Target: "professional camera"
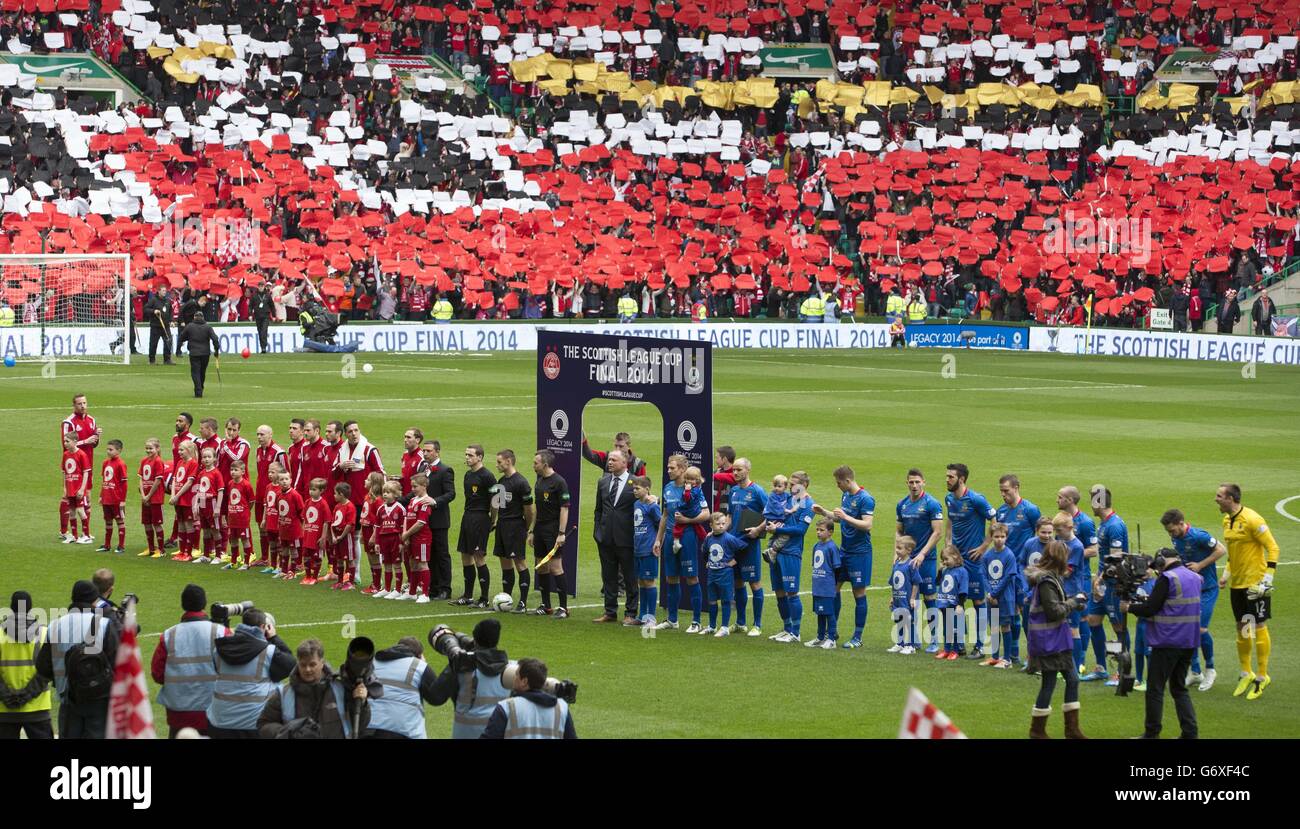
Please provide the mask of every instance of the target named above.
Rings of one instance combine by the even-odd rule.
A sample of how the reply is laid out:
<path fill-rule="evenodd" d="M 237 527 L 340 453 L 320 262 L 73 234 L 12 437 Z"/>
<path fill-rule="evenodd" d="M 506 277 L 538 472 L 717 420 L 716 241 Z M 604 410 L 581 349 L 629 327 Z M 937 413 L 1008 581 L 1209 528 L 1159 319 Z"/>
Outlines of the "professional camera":
<path fill-rule="evenodd" d="M 254 609 L 254 602 L 250 601 L 235 603 L 212 603 L 209 616 L 213 622 L 229 627 L 229 621 L 232 616 L 242 616 L 250 610 Z M 264 611 L 268 623 L 274 626 L 275 622 L 274 617 L 268 612 Z"/>
<path fill-rule="evenodd" d="M 1149 578 L 1153 561 L 1152 557 L 1140 554 L 1126 553 L 1110 553 L 1103 558 L 1102 577 L 1112 586 L 1119 599 L 1128 601 L 1133 598 L 1142 584 Z"/>
<path fill-rule="evenodd" d="M 570 704 L 576 704 L 577 684 L 569 680 L 559 679 L 548 676 L 542 690 L 551 695 L 563 699 Z M 506 689 L 514 688 L 515 677 L 518 666 L 518 661 L 510 660 L 502 676 L 502 682 Z"/>
<path fill-rule="evenodd" d="M 428 642 L 436 652 L 446 657 L 453 670 L 458 672 L 475 670 L 476 664 L 474 651 L 475 643 L 470 635 L 457 632 L 445 624 L 439 624 L 428 633 Z"/>

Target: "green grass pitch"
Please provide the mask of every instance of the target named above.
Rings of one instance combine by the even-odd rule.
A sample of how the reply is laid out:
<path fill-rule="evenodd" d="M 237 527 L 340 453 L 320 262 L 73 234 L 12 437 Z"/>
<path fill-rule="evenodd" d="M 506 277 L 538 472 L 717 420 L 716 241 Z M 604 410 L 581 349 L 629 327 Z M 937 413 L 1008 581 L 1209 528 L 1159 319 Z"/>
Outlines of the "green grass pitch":
<path fill-rule="evenodd" d="M 912 350 L 809 354 L 766 351 L 715 351 L 714 438 L 753 460 L 754 478 L 767 487 L 773 474 L 806 468 L 820 503 L 837 499 L 830 471 L 846 461 L 877 500 L 876 553 L 865 649 L 831 653 L 744 637 L 717 640 L 667 631 L 647 640 L 635 629 L 589 623 L 600 603 L 598 566 L 590 531 L 590 498 L 584 510 L 579 588 L 571 620 L 503 615 L 503 645 L 513 657 L 535 655 L 580 686 L 574 724 L 583 737 L 893 737 L 908 686 L 918 686 L 971 737 L 1024 737 L 1038 681 L 1020 674 L 888 653 L 886 578 L 892 549 L 893 511 L 910 465 L 924 469 L 933 495 L 943 498 L 943 465 L 958 460 L 972 468 L 971 486 L 998 504 L 997 477 L 1009 471 L 1021 476 L 1023 494 L 1050 515 L 1058 486 L 1107 483 L 1135 542 L 1141 524 L 1143 550 L 1150 553 L 1167 541 L 1157 520 L 1164 508 L 1181 507 L 1192 523 L 1222 535 L 1212 494 L 1224 479 L 1241 483 L 1247 503 L 1267 518 L 1282 548 L 1273 630 L 1272 686 L 1258 702 L 1232 697 L 1237 661 L 1226 593 L 1213 619 L 1220 682 L 1210 693 L 1193 692 L 1203 737 L 1300 737 L 1300 621 L 1292 601 L 1300 555 L 1300 524 L 1274 506 L 1300 492 L 1296 471 L 1300 371 L 1263 365 L 1249 378 L 1238 365 L 1038 354 Z M 403 429 L 414 424 L 443 443 L 445 459 L 458 466 L 465 443 L 517 450 L 526 476 L 534 443 L 534 355 L 359 355 L 353 373 L 333 354 L 225 359 L 223 386 L 211 371 L 206 399 L 192 399 L 187 368 L 60 363 L 52 379 L 31 363 L 0 372 L 0 408 L 5 434 L 0 592 L 28 589 L 39 607 L 67 606 L 71 582 L 107 565 L 117 572 L 117 594 L 140 593 L 146 662 L 161 631 L 179 618 L 179 590 L 191 579 L 205 585 L 210 601 L 252 600 L 274 613 L 288 642 L 319 636 L 337 666 L 349 635 L 368 635 L 382 647 L 443 621 L 467 631 L 480 615 L 437 603 L 417 606 L 273 581 L 267 576 L 135 557 L 143 545 L 134 486 L 128 504 L 128 555 L 94 554 L 91 547 L 57 544 L 58 428 L 75 392 L 85 393 L 105 436 L 125 441 L 127 467 L 133 476 L 146 438 L 170 439 L 175 413 L 242 418 L 246 438 L 266 422 L 284 442 L 290 417 L 357 418 L 391 469 L 398 461 Z M 619 429 L 630 431 L 658 489 L 662 482 L 659 417 L 649 405 L 594 401 L 585 412 L 585 429 L 599 448 Z M 1124 737 L 1141 733 L 1141 694 L 1125 699 L 1091 682 L 1083 686 L 1083 727 L 1093 737 Z M 451 709 L 428 709 L 430 736 L 450 734 Z M 767 584 L 766 632 L 780 628 L 771 586 Z M 810 602 L 805 601 L 804 638 L 816 630 Z M 596 469 L 584 464 L 582 488 L 593 491 Z M 1171 705 L 1166 710 L 1166 736 L 1178 733 Z M 104 532 L 96 503 L 92 527 L 97 543 Z M 1060 734 L 1059 689 L 1051 731 Z M 840 627 L 853 623 L 850 598 Z M 431 667 L 441 670 L 444 660 L 430 652 Z M 1300 500 L 1282 507 L 1300 516 Z M 495 593 L 500 569 L 491 560 Z M 461 582 L 453 552 L 453 581 Z"/>

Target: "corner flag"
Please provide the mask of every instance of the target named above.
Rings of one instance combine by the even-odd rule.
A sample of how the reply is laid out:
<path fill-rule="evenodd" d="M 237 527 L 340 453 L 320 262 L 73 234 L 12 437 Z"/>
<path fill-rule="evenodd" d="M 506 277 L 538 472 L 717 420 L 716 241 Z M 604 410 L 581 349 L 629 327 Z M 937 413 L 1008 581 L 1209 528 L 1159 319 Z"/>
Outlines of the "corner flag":
<path fill-rule="evenodd" d="M 906 701 L 898 735 L 898 739 L 967 739 L 966 735 L 956 728 L 945 714 L 934 706 L 925 695 L 915 688 L 911 688 Z"/>
<path fill-rule="evenodd" d="M 117 654 L 113 683 L 110 693 L 106 739 L 155 739 L 152 706 L 148 695 L 136 633 L 136 617 L 133 603 L 124 619 L 124 630 Z"/>

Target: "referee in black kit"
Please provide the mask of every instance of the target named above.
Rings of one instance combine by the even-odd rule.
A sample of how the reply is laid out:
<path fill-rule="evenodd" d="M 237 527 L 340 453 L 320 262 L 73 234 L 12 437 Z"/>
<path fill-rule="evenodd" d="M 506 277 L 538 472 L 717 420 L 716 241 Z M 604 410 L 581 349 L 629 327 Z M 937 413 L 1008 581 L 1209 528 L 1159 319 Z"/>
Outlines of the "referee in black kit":
<path fill-rule="evenodd" d="M 202 399 L 209 359 L 214 356 L 219 359 L 220 346 L 218 338 L 212 326 L 206 322 L 202 312 L 195 312 L 190 323 L 186 324 L 178 336 L 177 356 L 189 346 L 191 375 L 194 386 L 194 397 Z"/>
<path fill-rule="evenodd" d="M 542 605 L 534 612 L 538 615 L 552 615 L 551 592 L 557 592 L 560 606 L 554 614 L 556 618 L 568 618 L 567 595 L 563 581 L 563 561 L 558 549 L 563 546 L 568 521 L 570 494 L 565 479 L 553 470 L 554 454 L 549 450 L 542 449 L 534 455 L 533 467 L 537 477 L 533 490 L 536 519 L 532 530 L 528 535 L 528 542 L 533 548 L 538 565 L 535 570 L 537 583 L 542 595 Z M 554 549 L 555 556 L 542 563 Z"/>

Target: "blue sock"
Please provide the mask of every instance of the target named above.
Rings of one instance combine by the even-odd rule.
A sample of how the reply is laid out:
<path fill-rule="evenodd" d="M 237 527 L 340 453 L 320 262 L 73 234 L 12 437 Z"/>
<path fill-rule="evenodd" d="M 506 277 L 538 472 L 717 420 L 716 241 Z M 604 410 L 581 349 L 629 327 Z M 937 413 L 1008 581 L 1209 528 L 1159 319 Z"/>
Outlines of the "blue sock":
<path fill-rule="evenodd" d="M 701 616 L 703 601 L 703 593 L 701 585 L 698 582 L 693 585 L 689 585 L 691 604 L 693 616 L 693 622 L 698 624 L 700 620 Z"/>
<path fill-rule="evenodd" d="M 864 630 L 868 612 L 868 605 L 866 595 L 859 597 L 855 597 L 854 628 L 853 638 L 860 640 Z"/>
<path fill-rule="evenodd" d="M 787 598 L 787 604 L 789 611 L 789 628 L 791 633 L 797 638 L 800 634 L 800 630 L 803 611 L 801 598 L 797 595 L 792 595 Z"/>
<path fill-rule="evenodd" d="M 789 609 L 788 611 L 789 599 L 787 596 L 778 596 L 777 601 L 779 614 L 783 622 L 783 630 L 790 631 L 789 620 Z"/>
<path fill-rule="evenodd" d="M 644 602 L 640 607 L 643 616 L 649 615 L 653 618 L 657 618 L 657 612 L 658 590 L 656 586 L 644 588 Z"/>
<path fill-rule="evenodd" d="M 1016 649 L 1015 642 L 1011 631 L 1007 629 L 1002 635 L 1003 644 L 1001 658 L 1014 661 L 1014 657 L 1019 655 L 1014 653 Z"/>
<path fill-rule="evenodd" d="M 823 614 L 818 614 L 817 619 L 817 639 L 822 640 L 826 638 L 828 622 L 831 617 Z"/>
<path fill-rule="evenodd" d="M 1020 616 L 1014 613 L 1011 620 L 1010 641 L 1010 645 L 1002 656 L 1013 661 L 1018 661 L 1019 657 L 1019 641 L 1022 628 Z"/>
<path fill-rule="evenodd" d="M 666 587 L 668 620 L 674 623 L 678 621 L 681 587 L 680 582 L 676 584 L 669 583 Z"/>
<path fill-rule="evenodd" d="M 735 588 L 734 599 L 736 606 L 737 624 L 742 626 L 746 625 L 747 597 L 746 589 L 744 584 Z"/>
<path fill-rule="evenodd" d="M 829 638 L 833 641 L 838 641 L 838 616 L 831 616 L 829 622 Z"/>
<path fill-rule="evenodd" d="M 718 614 L 718 603 L 715 601 L 710 601 L 708 607 L 709 623 L 709 627 L 716 629 Z"/>
<path fill-rule="evenodd" d="M 1106 654 L 1105 650 L 1106 638 L 1103 627 L 1099 624 L 1095 625 L 1089 625 L 1093 653 L 1098 668 L 1104 670 L 1106 665 Z"/>
<path fill-rule="evenodd" d="M 762 612 L 764 601 L 764 589 L 760 587 L 753 590 L 753 618 L 755 627 L 761 627 Z"/>
<path fill-rule="evenodd" d="M 1201 652 L 1204 657 L 1206 669 L 1214 669 L 1214 647 L 1212 635 L 1208 631 L 1201 634 Z"/>
<path fill-rule="evenodd" d="M 730 602 L 723 601 L 722 604 L 722 627 L 729 627 L 731 622 L 731 614 L 732 606 Z"/>
<path fill-rule="evenodd" d="M 833 598 L 833 615 L 837 620 L 840 616 L 842 605 L 842 595 L 838 587 Z"/>
<path fill-rule="evenodd" d="M 638 587 L 638 605 L 639 611 L 643 617 L 647 611 L 646 598 L 646 588 L 642 587 Z"/>

